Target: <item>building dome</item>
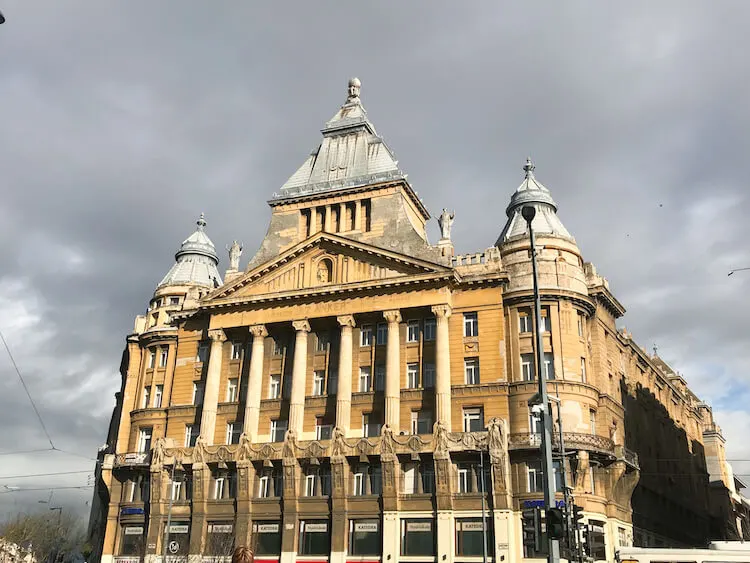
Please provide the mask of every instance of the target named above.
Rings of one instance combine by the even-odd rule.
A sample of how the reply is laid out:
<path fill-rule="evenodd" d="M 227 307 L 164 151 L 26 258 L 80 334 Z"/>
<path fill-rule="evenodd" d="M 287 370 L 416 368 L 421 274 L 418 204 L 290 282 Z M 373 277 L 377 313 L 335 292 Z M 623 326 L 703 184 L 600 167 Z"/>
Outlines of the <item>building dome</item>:
<path fill-rule="evenodd" d="M 156 288 L 174 285 L 188 285 L 201 286 L 213 288 L 223 284 L 217 267 L 219 260 L 213 243 L 205 232 L 206 222 L 202 213 L 197 223 L 197 229 L 182 243 L 180 248 L 175 255 L 175 263 Z"/>

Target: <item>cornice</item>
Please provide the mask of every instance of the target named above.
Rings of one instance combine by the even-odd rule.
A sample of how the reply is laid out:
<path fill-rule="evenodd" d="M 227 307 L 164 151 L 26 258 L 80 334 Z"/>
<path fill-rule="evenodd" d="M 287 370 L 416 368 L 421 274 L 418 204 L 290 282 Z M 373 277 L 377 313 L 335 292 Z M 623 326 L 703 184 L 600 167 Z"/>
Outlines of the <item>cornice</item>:
<path fill-rule="evenodd" d="M 589 297 L 575 292 L 559 289 L 540 288 L 540 296 L 543 303 L 546 300 L 568 300 L 578 305 L 586 310 L 592 316 L 595 312 L 595 302 Z M 516 305 L 524 303 L 533 303 L 534 298 L 532 289 L 517 290 L 505 292 L 503 296 L 503 300 L 506 305 Z"/>

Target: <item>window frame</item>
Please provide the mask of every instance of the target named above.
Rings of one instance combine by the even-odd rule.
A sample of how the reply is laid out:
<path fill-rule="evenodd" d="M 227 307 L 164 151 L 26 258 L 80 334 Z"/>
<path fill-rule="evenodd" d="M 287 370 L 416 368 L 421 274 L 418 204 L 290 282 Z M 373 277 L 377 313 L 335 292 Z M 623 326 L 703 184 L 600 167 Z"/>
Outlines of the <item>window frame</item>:
<path fill-rule="evenodd" d="M 420 321 L 416 319 L 407 320 L 406 343 L 418 343 L 419 341 L 421 331 L 420 330 Z"/>
<path fill-rule="evenodd" d="M 322 396 L 326 395 L 326 377 L 325 370 L 313 370 L 312 387 L 312 396 Z"/>
<path fill-rule="evenodd" d="M 387 323 L 376 323 L 376 336 L 375 340 L 377 346 L 386 345 L 387 343 Z"/>
<path fill-rule="evenodd" d="M 462 412 L 462 416 L 464 432 L 471 432 L 482 431 L 484 424 L 484 411 L 482 406 L 464 406 Z M 471 430 L 472 421 L 477 420 L 479 424 L 479 430 Z"/>
<path fill-rule="evenodd" d="M 161 408 L 163 400 L 163 384 L 156 384 L 154 387 L 155 389 L 152 403 L 154 408 Z"/>
<path fill-rule="evenodd" d="M 151 387 L 146 385 L 143 389 L 142 399 L 142 409 L 146 409 L 149 408 L 150 398 L 150 394 Z"/>
<path fill-rule="evenodd" d="M 520 355 L 521 367 L 521 381 L 535 381 L 536 379 L 534 353 L 526 353 Z"/>
<path fill-rule="evenodd" d="M 328 349 L 331 341 L 330 334 L 327 332 L 316 333 L 315 353 L 325 353 Z"/>
<path fill-rule="evenodd" d="M 545 380 L 555 380 L 554 355 L 552 352 L 543 352 L 543 366 L 544 376 Z"/>
<path fill-rule="evenodd" d="M 280 399 L 282 392 L 282 378 L 281 374 L 270 374 L 269 376 L 268 399 Z"/>
<path fill-rule="evenodd" d="M 159 361 L 159 368 L 162 369 L 167 367 L 168 357 L 168 349 L 162 349 L 160 350 Z"/>
<path fill-rule="evenodd" d="M 463 313 L 463 334 L 464 338 L 478 337 L 478 313 L 475 311 L 471 312 L 467 312 Z"/>
<path fill-rule="evenodd" d="M 194 381 L 192 395 L 191 404 L 197 406 L 203 404 L 205 385 L 203 381 Z"/>
<path fill-rule="evenodd" d="M 156 363 L 156 351 L 152 349 L 150 350 L 149 351 L 149 355 L 148 360 L 147 369 L 155 369 Z"/>
<path fill-rule="evenodd" d="M 434 518 L 401 518 L 400 535 L 400 553 L 401 557 L 408 557 L 437 558 L 436 539 L 436 523 Z M 429 532 L 431 541 L 427 542 L 427 537 L 419 537 L 413 540 L 414 546 L 407 545 L 410 524 L 427 523 L 431 524 Z M 410 533 L 420 533 L 414 530 Z"/>
<path fill-rule="evenodd" d="M 239 378 L 228 378 L 227 383 L 226 398 L 226 402 L 229 403 L 237 402 L 238 400 L 239 382 Z"/>
<path fill-rule="evenodd" d="M 532 312 L 528 309 L 519 310 L 519 334 L 527 334 L 532 333 L 533 322 L 532 319 Z"/>
<path fill-rule="evenodd" d="M 368 347 L 372 346 L 373 340 L 373 331 L 372 324 L 363 324 L 360 328 L 360 348 L 364 347 Z"/>
<path fill-rule="evenodd" d="M 375 417 L 373 412 L 368 412 L 366 413 L 362 413 L 362 429 L 363 437 L 374 437 L 378 436 L 382 427 L 382 423 L 371 420 L 371 417 Z"/>
<path fill-rule="evenodd" d="M 227 445 L 238 444 L 242 429 L 242 426 L 239 425 L 237 421 L 233 421 L 226 424 L 226 429 L 225 442 Z M 234 440 L 236 435 L 236 441 Z"/>
<path fill-rule="evenodd" d="M 408 363 L 406 367 L 407 367 L 407 377 L 406 388 L 411 389 L 420 389 L 420 382 L 419 363 Z"/>
<path fill-rule="evenodd" d="M 581 357 L 581 379 L 582 383 L 587 383 L 586 361 L 585 357 Z"/>
<path fill-rule="evenodd" d="M 316 423 L 315 426 L 316 440 L 330 440 L 332 435 L 332 425 L 328 423 L 324 423 L 324 417 L 320 416 L 315 419 Z M 322 436 L 327 432 L 327 437 Z"/>
<path fill-rule="evenodd" d="M 425 362 L 422 366 L 422 384 L 424 389 L 433 389 L 435 386 L 435 378 L 436 374 L 435 367 L 435 363 L 431 362 Z"/>
<path fill-rule="evenodd" d="M 194 447 L 199 433 L 198 431 L 194 436 L 193 432 L 199 427 L 195 424 L 185 424 L 185 434 L 184 447 Z"/>
<path fill-rule="evenodd" d="M 386 366 L 383 364 L 375 364 L 375 374 L 373 382 L 373 388 L 375 392 L 380 392 L 384 391 L 386 370 Z"/>
<path fill-rule="evenodd" d="M 242 356 L 242 351 L 244 347 L 243 343 L 239 341 L 232 341 L 230 348 L 230 361 L 236 361 L 241 360 Z"/>
<path fill-rule="evenodd" d="M 300 520 L 299 539 L 299 543 L 297 553 L 301 556 L 324 556 L 330 554 L 331 544 L 331 524 L 329 520 Z M 325 533 L 327 541 L 323 542 L 317 549 L 309 549 L 311 546 L 307 543 L 312 541 L 312 537 L 308 539 L 307 534 L 317 534 Z M 326 528 L 326 532 L 308 532 L 306 528 L 308 524 L 325 524 Z"/>
<path fill-rule="evenodd" d="M 208 358 L 209 351 L 209 347 L 207 343 L 199 343 L 198 349 L 196 355 L 196 363 L 205 363 Z"/>
<path fill-rule="evenodd" d="M 479 357 L 464 358 L 464 363 L 465 385 L 480 385 L 480 366 Z"/>
<path fill-rule="evenodd" d="M 427 342 L 436 341 L 436 317 L 426 317 L 423 322 L 423 340 Z"/>
<path fill-rule="evenodd" d="M 144 426 L 139 428 L 138 439 L 138 453 L 149 453 L 153 439 L 153 427 L 148 426 Z"/>
<path fill-rule="evenodd" d="M 270 432 L 271 442 L 278 443 L 283 442 L 285 435 L 288 430 L 288 420 L 276 419 L 272 419 L 270 422 Z M 281 436 L 278 435 L 281 433 Z"/>
<path fill-rule="evenodd" d="M 372 391 L 372 369 L 369 365 L 367 366 L 359 366 L 359 384 L 358 386 L 359 392 L 364 393 Z M 363 386 L 363 380 L 367 384 Z"/>

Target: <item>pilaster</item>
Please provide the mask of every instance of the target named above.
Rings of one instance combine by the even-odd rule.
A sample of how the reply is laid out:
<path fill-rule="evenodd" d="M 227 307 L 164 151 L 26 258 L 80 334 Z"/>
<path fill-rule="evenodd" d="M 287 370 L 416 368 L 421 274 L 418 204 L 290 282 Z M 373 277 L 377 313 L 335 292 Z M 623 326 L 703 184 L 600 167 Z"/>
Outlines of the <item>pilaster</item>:
<path fill-rule="evenodd" d="M 208 335 L 211 340 L 210 354 L 205 387 L 200 430 L 200 435 L 204 440 L 207 445 L 214 444 L 216 418 L 218 403 L 223 351 L 223 344 L 226 340 L 226 336 L 223 330 L 219 329 L 208 330 Z"/>
<path fill-rule="evenodd" d="M 301 436 L 303 430 L 304 408 L 305 392 L 307 369 L 307 359 L 308 335 L 311 329 L 308 320 L 293 321 L 292 324 L 296 332 L 293 366 L 292 384 L 289 411 L 289 429 L 295 432 L 297 437 Z"/>
<path fill-rule="evenodd" d="M 343 431 L 345 436 L 350 436 L 351 401 L 352 393 L 352 383 L 353 329 L 355 322 L 353 315 L 337 316 L 337 320 L 341 328 L 338 368 L 338 385 L 336 399 L 336 426 Z"/>
<path fill-rule="evenodd" d="M 385 422 L 396 435 L 400 432 L 400 401 L 401 379 L 400 350 L 400 335 L 399 324 L 402 320 L 400 310 L 390 310 L 383 313 L 388 325 L 386 371 L 385 394 Z"/>
<path fill-rule="evenodd" d="M 260 412 L 260 406 L 263 370 L 264 352 L 265 337 L 269 334 L 264 325 L 254 325 L 248 328 L 252 336 L 252 347 L 249 370 L 247 394 L 244 419 L 243 430 L 250 442 L 257 441 Z"/>
<path fill-rule="evenodd" d="M 431 307 L 436 319 L 436 379 L 435 384 L 437 420 L 445 424 L 447 431 L 451 431 L 451 392 L 450 369 L 450 350 L 448 321 L 453 309 L 448 305 L 439 305 Z"/>

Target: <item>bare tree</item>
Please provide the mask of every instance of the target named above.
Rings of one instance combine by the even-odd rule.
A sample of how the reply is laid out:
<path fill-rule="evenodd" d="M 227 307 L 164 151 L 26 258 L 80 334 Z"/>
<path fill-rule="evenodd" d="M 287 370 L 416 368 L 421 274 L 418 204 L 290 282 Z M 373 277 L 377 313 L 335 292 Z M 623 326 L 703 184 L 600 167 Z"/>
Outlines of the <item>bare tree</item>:
<path fill-rule="evenodd" d="M 39 563 L 56 563 L 74 560 L 82 551 L 85 539 L 85 528 L 80 518 L 61 511 L 56 514 L 18 514 L 0 525 L 0 537 L 32 552 Z"/>

